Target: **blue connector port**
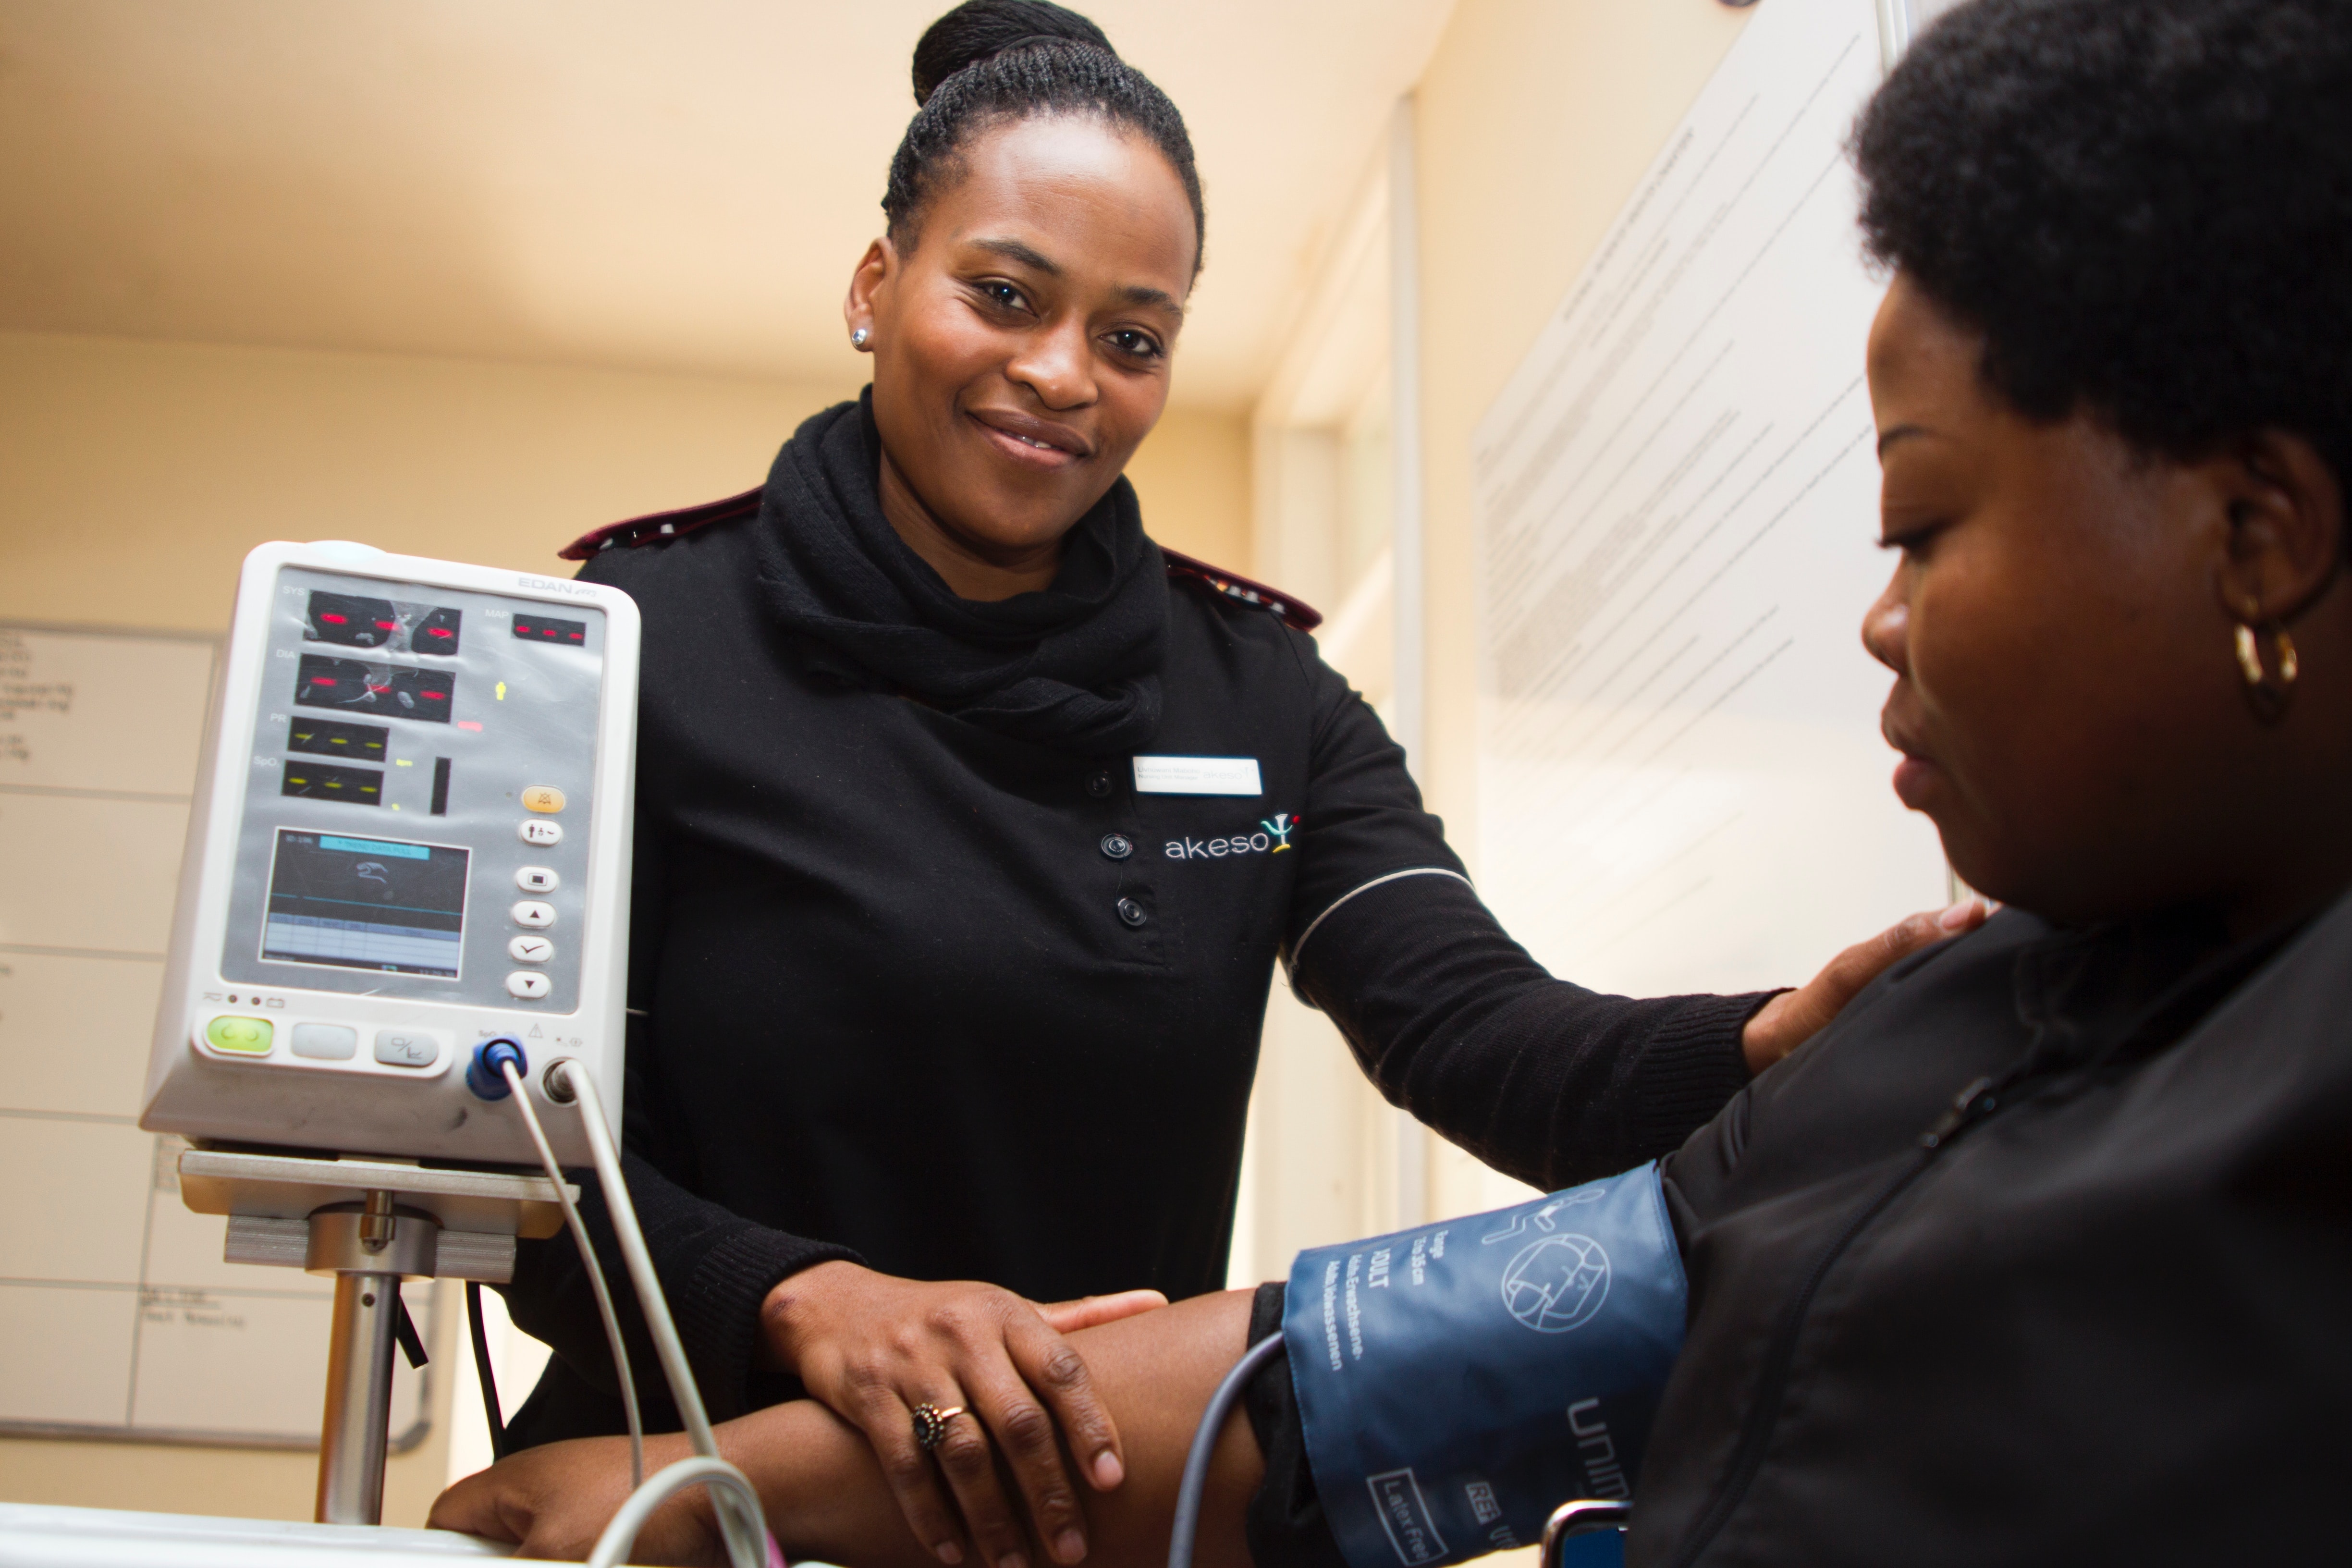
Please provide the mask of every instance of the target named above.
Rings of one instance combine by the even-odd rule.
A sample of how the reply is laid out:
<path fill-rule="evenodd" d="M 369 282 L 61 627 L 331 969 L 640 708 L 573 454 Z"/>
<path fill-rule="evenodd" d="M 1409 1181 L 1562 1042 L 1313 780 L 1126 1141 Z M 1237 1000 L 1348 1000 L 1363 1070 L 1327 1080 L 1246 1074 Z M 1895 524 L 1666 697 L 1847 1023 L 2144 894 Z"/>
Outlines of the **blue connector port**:
<path fill-rule="evenodd" d="M 497 1101 L 508 1098 L 511 1091 L 501 1069 L 502 1064 L 512 1063 L 519 1076 L 528 1076 L 529 1069 L 527 1058 L 520 1043 L 510 1037 L 497 1037 L 477 1046 L 466 1075 L 467 1085 L 473 1093 L 486 1101 Z"/>

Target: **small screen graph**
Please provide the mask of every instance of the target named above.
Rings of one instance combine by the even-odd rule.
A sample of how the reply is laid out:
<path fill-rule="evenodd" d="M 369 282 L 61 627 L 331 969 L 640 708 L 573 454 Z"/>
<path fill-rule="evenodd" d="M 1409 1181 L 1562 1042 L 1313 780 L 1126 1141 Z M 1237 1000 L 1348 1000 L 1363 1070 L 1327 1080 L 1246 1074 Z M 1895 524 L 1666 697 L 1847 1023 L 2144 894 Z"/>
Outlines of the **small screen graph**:
<path fill-rule="evenodd" d="M 462 848 L 282 829 L 277 835 L 261 955 L 266 960 L 457 979 L 459 973 L 468 852 Z"/>

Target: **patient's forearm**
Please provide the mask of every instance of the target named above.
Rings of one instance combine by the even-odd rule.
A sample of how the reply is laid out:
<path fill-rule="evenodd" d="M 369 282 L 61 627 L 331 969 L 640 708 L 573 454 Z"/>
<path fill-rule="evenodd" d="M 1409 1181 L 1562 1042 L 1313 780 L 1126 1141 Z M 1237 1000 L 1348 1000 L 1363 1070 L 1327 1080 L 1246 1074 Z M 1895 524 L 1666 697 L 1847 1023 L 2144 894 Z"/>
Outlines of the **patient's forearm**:
<path fill-rule="evenodd" d="M 1170 1521 L 1190 1442 L 1212 1393 L 1245 1348 L 1250 1293 L 1231 1292 L 1168 1307 L 1071 1335 L 1118 1427 L 1128 1472 L 1125 1483 L 1111 1493 L 1082 1492 L 1088 1522 L 1088 1568 L 1119 1568 L 1164 1563 Z M 789 1554 L 868 1568 L 939 1568 L 938 1561 L 908 1528 L 866 1439 L 821 1405 L 804 1400 L 755 1413 L 719 1428 L 722 1454 L 747 1472 L 761 1492 L 772 1530 Z M 1250 1568 L 1242 1527 L 1244 1507 L 1259 1483 L 1263 1461 L 1238 1410 L 1220 1437 L 1204 1504 L 1196 1561 L 1204 1568 Z M 1031 1568 L 1048 1568 L 1051 1559 L 1033 1549 Z"/>

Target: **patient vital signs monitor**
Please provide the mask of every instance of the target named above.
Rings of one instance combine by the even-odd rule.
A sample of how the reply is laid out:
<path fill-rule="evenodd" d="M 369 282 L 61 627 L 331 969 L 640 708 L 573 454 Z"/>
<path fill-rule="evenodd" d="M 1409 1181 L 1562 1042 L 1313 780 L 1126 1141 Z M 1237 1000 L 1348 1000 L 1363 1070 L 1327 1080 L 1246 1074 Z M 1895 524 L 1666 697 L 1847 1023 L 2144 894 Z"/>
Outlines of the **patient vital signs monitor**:
<path fill-rule="evenodd" d="M 354 544 L 262 545 L 247 559 L 191 827 L 142 1125 L 197 1138 L 336 1152 L 527 1163 L 535 1154 L 517 1118 L 495 1112 L 466 1079 L 505 1092 L 498 1072 L 475 1069 L 478 1047 L 500 1037 L 521 1043 L 535 1083 L 548 1062 L 571 1058 L 617 1091 L 621 1058 L 639 620 L 625 595 L 590 584 L 384 553 Z M 550 1122 L 566 1160 L 588 1159 L 574 1117 Z"/>
<path fill-rule="evenodd" d="M 666 1380 L 698 1455 L 656 1475 L 619 1513 L 594 1561 L 624 1560 L 644 1512 L 682 1484 L 712 1483 L 731 1562 L 757 1568 L 768 1541 L 755 1490 L 722 1460 L 623 1181 L 618 1152 L 639 623 L 627 596 L 595 584 L 387 553 L 359 545 L 268 543 L 247 557 L 189 833 L 141 1125 L 192 1139 L 177 1165 L 184 1203 L 226 1218 L 227 1261 L 294 1268 L 336 1279 L 315 1517 L 324 1524 L 374 1525 L 381 1521 L 394 1347 L 425 1355 L 399 1293 L 402 1281 L 428 1277 L 498 1284 L 512 1279 L 518 1237 L 544 1237 L 568 1223 L 593 1280 L 602 1277 L 563 1166 L 593 1164 Z M 621 1380 L 632 1383 L 627 1348 L 600 1283 L 595 1289 Z M 634 1464 L 642 1463 L 635 1402 L 628 1403 Z"/>

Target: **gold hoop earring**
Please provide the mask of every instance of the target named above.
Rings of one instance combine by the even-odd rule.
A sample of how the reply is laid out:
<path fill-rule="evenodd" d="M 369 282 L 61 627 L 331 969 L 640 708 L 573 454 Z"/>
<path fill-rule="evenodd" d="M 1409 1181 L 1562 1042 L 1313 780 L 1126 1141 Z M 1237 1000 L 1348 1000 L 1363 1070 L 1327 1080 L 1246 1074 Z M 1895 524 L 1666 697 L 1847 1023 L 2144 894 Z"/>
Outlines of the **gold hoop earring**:
<path fill-rule="evenodd" d="M 2284 626 L 2273 619 L 2266 621 L 2264 630 L 2271 639 L 2277 666 L 2275 676 L 2264 668 L 2257 631 L 2252 625 L 2241 621 L 2234 629 L 2235 656 L 2246 687 L 2248 701 L 2259 720 L 2275 724 L 2286 712 L 2300 669 L 2297 649 Z"/>

